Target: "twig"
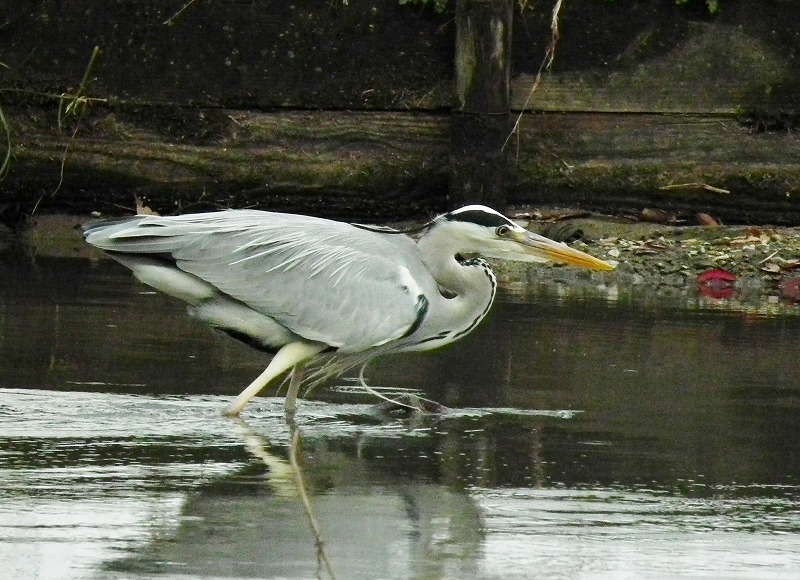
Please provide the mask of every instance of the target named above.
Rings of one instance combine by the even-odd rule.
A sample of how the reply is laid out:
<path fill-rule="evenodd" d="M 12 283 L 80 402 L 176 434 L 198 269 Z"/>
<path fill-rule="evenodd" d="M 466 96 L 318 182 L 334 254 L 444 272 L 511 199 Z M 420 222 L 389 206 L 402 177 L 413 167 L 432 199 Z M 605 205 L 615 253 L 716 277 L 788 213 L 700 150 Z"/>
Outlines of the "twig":
<path fill-rule="evenodd" d="M 190 0 L 174 14 L 161 24 L 169 26 L 174 26 L 176 19 L 180 17 L 196 0 Z"/>
<path fill-rule="evenodd" d="M 719 188 L 700 182 L 691 182 L 689 183 L 675 184 L 667 185 L 659 187 L 659 190 L 665 191 L 679 189 L 688 189 L 692 188 L 697 189 L 704 189 L 715 193 L 726 194 L 731 194 L 730 190 Z"/>
<path fill-rule="evenodd" d="M 66 118 L 71 115 L 78 118 L 88 106 L 90 100 L 84 95 L 91 80 L 89 76 L 94 65 L 96 59 L 100 52 L 99 46 L 95 46 L 86 69 L 77 90 L 74 94 L 62 93 L 59 97 L 58 120 L 58 126 L 60 130 L 63 129 L 63 123 Z"/>
<path fill-rule="evenodd" d="M 770 260 L 778 254 L 780 250 L 777 250 L 762 260 L 758 262 L 759 265 L 763 264 Z"/>
<path fill-rule="evenodd" d="M 55 195 L 59 191 L 62 186 L 64 181 L 64 177 L 66 160 L 69 149 L 75 138 L 80 126 L 77 122 L 76 125 L 65 146 L 61 159 L 60 167 L 59 180 L 57 186 L 51 195 Z"/>
<path fill-rule="evenodd" d="M 100 51 L 100 46 L 95 46 L 91 55 L 83 76 L 76 92 L 71 95 L 63 92 L 59 97 L 58 118 L 58 128 L 63 130 L 63 122 L 70 114 L 76 118 L 75 126 L 65 146 L 61 159 L 59 174 L 59 181 L 55 189 L 50 195 L 53 196 L 60 191 L 64 181 L 65 166 L 68 153 L 71 145 L 75 139 L 80 126 L 80 122 L 84 113 L 88 107 L 89 100 L 84 95 L 91 80 L 90 75 Z M 44 197 L 43 193 L 36 202 L 31 212 L 31 217 L 35 214 Z"/>
<path fill-rule="evenodd" d="M 60 171 L 60 178 L 56 188 L 51 195 L 55 195 L 63 185 L 66 160 L 71 145 L 74 141 L 80 126 L 80 122 L 84 113 L 88 108 L 89 100 L 84 96 L 91 81 L 90 75 L 100 51 L 99 46 L 95 46 L 83 76 L 77 90 L 74 95 L 61 94 L 58 112 L 58 123 L 60 130 L 63 126 L 62 121 L 70 115 L 74 116 L 76 120 L 74 129 L 66 144 L 61 158 Z M 62 104 L 66 101 L 68 101 L 64 107 L 62 112 Z"/>
<path fill-rule="evenodd" d="M 0 107 L 0 128 L 5 135 L 6 147 L 6 151 L 1 164 L 0 162 L 0 181 L 8 174 L 10 167 L 12 145 L 10 128 L 7 120 L 4 114 L 2 107 Z"/>
<path fill-rule="evenodd" d="M 555 56 L 556 45 L 559 38 L 559 14 L 564 0 L 556 0 L 552 13 L 551 24 L 551 38 L 543 59 L 540 65 L 525 101 L 516 119 L 513 127 L 500 150 L 504 150 L 513 135 L 518 134 L 521 121 L 526 110 L 532 98 L 540 83 L 543 71 L 550 69 Z"/>
<path fill-rule="evenodd" d="M 573 170 L 575 166 L 571 164 L 570 164 L 564 160 L 556 154 L 552 152 L 548 152 L 564 165 L 567 170 Z"/>

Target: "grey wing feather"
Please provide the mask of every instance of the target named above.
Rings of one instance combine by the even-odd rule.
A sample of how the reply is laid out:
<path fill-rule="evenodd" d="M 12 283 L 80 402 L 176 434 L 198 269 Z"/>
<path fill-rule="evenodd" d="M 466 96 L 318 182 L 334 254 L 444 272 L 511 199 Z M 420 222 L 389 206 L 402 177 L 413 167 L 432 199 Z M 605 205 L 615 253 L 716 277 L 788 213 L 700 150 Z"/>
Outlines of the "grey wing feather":
<path fill-rule="evenodd" d="M 436 286 L 418 257 L 414 242 L 402 234 L 384 234 L 357 228 L 348 224 L 304 216 L 245 210 L 169 217 L 143 216 L 121 223 L 91 227 L 86 230 L 87 241 L 105 250 L 126 253 L 141 253 L 171 256 L 177 267 L 209 283 L 224 293 L 267 315 L 293 332 L 309 340 L 320 341 L 345 351 L 356 351 L 404 337 L 418 326 L 427 309 L 425 293 Z"/>

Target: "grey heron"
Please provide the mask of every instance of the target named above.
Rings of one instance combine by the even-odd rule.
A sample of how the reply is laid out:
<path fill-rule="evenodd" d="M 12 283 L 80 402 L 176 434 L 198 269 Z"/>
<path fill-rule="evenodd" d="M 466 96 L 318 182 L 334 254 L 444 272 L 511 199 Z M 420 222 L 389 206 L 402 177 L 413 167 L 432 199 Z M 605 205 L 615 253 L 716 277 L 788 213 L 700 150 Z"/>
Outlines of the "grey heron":
<path fill-rule="evenodd" d="M 225 414 L 236 416 L 265 386 L 289 372 L 291 377 L 285 403 L 287 411 L 294 411 L 305 364 L 325 360 L 324 375 L 338 374 L 384 354 L 432 349 L 456 341 L 474 329 L 489 311 L 496 293 L 496 277 L 481 256 L 512 260 L 561 262 L 596 270 L 612 270 L 612 264 L 531 232 L 486 206 L 470 205 L 443 214 L 422 226 L 414 238 L 392 229 L 345 223 L 309 216 L 251 210 L 232 210 L 167 217 L 146 215 L 91 225 L 85 230 L 86 242 L 103 250 L 131 271 L 141 282 L 188 303 L 190 315 L 254 347 L 275 354 L 266 368 L 228 407 Z"/>

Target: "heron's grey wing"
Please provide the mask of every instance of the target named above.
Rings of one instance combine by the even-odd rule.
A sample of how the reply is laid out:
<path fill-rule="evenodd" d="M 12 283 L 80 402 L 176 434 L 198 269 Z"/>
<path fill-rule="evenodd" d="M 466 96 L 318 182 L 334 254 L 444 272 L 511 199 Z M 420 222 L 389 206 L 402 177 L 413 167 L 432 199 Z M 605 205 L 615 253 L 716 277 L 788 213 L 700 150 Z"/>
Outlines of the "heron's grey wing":
<path fill-rule="evenodd" d="M 146 253 L 172 257 L 178 268 L 197 277 L 307 339 L 323 342 L 346 351 L 355 351 L 382 344 L 409 334 L 420 324 L 427 310 L 426 292 L 435 284 L 417 256 L 414 243 L 405 236 L 372 232 L 339 222 L 295 215 L 243 210 L 169 217 L 150 216 L 138 218 L 127 226 L 120 224 L 108 226 L 108 232 L 88 230 L 87 240 L 106 250 L 127 253 Z"/>

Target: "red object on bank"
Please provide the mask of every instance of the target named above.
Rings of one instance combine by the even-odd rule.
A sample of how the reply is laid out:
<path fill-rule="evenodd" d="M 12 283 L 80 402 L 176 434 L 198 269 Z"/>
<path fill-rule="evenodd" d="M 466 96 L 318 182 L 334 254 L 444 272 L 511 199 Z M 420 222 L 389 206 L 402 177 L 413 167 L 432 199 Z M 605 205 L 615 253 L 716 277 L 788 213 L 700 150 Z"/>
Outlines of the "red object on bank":
<path fill-rule="evenodd" d="M 735 292 L 734 284 L 737 278 L 734 274 L 721 269 L 712 269 L 700 275 L 697 281 L 700 293 L 704 296 L 715 299 L 727 299 L 733 296 Z"/>

